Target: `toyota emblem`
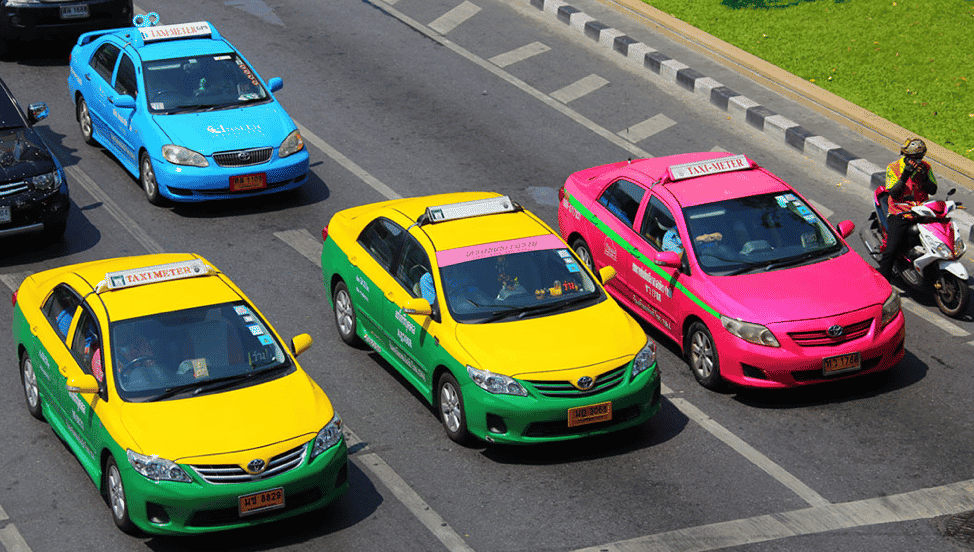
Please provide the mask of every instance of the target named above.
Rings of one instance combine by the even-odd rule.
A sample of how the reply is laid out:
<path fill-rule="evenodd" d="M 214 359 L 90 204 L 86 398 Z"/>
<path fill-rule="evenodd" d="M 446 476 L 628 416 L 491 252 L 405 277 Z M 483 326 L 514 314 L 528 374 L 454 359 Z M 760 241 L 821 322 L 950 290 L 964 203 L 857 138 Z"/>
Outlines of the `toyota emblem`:
<path fill-rule="evenodd" d="M 237 153 L 237 155 L 238 161 L 242 163 L 250 161 L 251 156 L 249 152 L 245 151 L 241 151 Z"/>
<path fill-rule="evenodd" d="M 831 337 L 835 338 L 841 336 L 843 333 L 843 327 L 839 325 L 832 325 L 827 330 L 827 334 Z"/>
<path fill-rule="evenodd" d="M 258 474 L 262 472 L 265 468 L 265 461 L 262 459 L 254 459 L 247 464 L 247 470 L 252 474 Z"/>
<path fill-rule="evenodd" d="M 577 382 L 577 387 L 582 390 L 588 390 L 592 388 L 594 384 L 594 379 L 588 376 L 584 376 L 579 378 Z"/>

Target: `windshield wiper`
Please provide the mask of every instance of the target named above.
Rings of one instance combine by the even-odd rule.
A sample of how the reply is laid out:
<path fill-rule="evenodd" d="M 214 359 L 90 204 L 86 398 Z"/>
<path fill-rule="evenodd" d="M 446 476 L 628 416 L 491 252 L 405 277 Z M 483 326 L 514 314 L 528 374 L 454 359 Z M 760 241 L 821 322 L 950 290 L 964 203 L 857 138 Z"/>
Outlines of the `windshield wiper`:
<path fill-rule="evenodd" d="M 274 367 L 260 370 L 256 370 L 231 376 L 228 376 L 207 381 L 194 392 L 194 395 L 226 388 L 236 385 L 242 382 L 247 381 L 257 376 L 263 376 L 278 370 L 289 367 L 289 363 L 285 362 Z"/>
<path fill-rule="evenodd" d="M 835 252 L 835 247 L 832 248 L 815 250 L 806 252 L 799 255 L 771 262 L 767 264 L 766 270 L 770 270 L 780 268 L 799 265 L 811 259 L 831 253 Z"/>
<path fill-rule="evenodd" d="M 522 318 L 527 314 L 535 315 L 547 314 L 560 311 L 569 307 L 586 301 L 598 296 L 598 294 L 593 292 L 588 294 L 569 298 L 558 302 L 523 307 L 522 311 L 517 317 Z"/>
<path fill-rule="evenodd" d="M 145 400 L 145 402 L 155 402 L 167 399 L 183 392 L 195 389 L 206 382 L 195 382 L 181 385 L 168 388 L 159 394 Z"/>

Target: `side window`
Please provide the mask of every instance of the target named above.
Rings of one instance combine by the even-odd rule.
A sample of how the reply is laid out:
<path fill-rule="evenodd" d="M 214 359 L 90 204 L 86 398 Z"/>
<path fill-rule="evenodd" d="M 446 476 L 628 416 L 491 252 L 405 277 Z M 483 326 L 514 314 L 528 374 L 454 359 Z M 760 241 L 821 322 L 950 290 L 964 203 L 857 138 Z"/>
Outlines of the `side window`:
<path fill-rule="evenodd" d="M 120 50 L 117 46 L 111 43 L 105 43 L 97 49 L 90 62 L 90 66 L 107 82 L 111 82 L 114 69 Z"/>
<path fill-rule="evenodd" d="M 358 243 L 384 268 L 388 271 L 392 271 L 395 255 L 399 248 L 403 229 L 399 226 L 386 218 L 380 218 L 373 221 L 363 230 L 358 239 Z"/>
<path fill-rule="evenodd" d="M 123 54 L 116 77 L 115 88 L 116 92 L 121 95 L 128 95 L 136 98 L 138 93 L 137 87 L 135 66 L 132 61 L 128 56 Z"/>
<path fill-rule="evenodd" d="M 63 284 L 56 287 L 43 306 L 43 313 L 62 340 L 66 340 L 71 323 L 80 302 L 78 296 Z"/>
<path fill-rule="evenodd" d="M 417 241 L 412 236 L 406 236 L 403 245 L 403 251 L 397 264 L 395 275 L 396 280 L 403 286 L 412 297 L 417 298 L 422 296 L 421 279 L 425 274 L 431 274 L 431 267 L 427 254 Z"/>
<path fill-rule="evenodd" d="M 649 206 L 646 211 L 640 231 L 641 236 L 658 250 L 674 251 L 678 253 L 682 252 L 682 244 L 676 226 L 675 219 L 669 209 L 654 195 L 650 199 Z"/>
<path fill-rule="evenodd" d="M 71 351 L 84 373 L 94 375 L 97 381 L 101 382 L 105 379 L 102 360 L 102 351 L 100 334 L 97 321 L 87 309 L 82 309 L 76 330 L 72 340 Z"/>
<path fill-rule="evenodd" d="M 620 179 L 609 186 L 598 200 L 608 211 L 618 218 L 628 227 L 632 227 L 642 198 L 645 193 L 645 189 L 633 183 Z"/>

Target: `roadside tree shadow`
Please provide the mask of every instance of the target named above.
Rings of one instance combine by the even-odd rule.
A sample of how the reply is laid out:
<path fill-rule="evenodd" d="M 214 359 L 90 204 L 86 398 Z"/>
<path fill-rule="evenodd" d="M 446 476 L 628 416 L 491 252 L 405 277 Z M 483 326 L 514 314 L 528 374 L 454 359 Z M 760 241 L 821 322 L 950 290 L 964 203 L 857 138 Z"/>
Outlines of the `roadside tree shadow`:
<path fill-rule="evenodd" d="M 721 0 L 721 4 L 726 7 L 732 9 L 781 9 L 794 7 L 806 2 L 814 2 L 818 0 Z M 836 3 L 843 3 L 849 0 L 835 0 Z"/>

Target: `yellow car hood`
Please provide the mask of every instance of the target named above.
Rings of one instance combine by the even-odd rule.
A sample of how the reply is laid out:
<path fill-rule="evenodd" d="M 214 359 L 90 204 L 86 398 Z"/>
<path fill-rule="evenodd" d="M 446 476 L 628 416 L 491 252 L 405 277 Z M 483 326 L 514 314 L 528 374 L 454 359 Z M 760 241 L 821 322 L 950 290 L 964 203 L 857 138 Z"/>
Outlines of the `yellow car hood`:
<path fill-rule="evenodd" d="M 472 358 L 474 367 L 513 377 L 536 380 L 561 380 L 576 374 L 589 375 L 586 370 L 601 374 L 607 364 L 619 365 L 631 360 L 647 342 L 647 336 L 635 321 L 610 298 L 592 307 L 542 317 L 482 324 L 458 324 L 456 334 L 458 342 Z"/>
<path fill-rule="evenodd" d="M 260 384 L 197 397 L 146 403 L 123 403 L 120 414 L 122 423 L 134 442 L 131 447 L 139 453 L 158 456 L 182 463 L 245 463 L 254 455 L 245 453 L 263 447 L 278 445 L 282 452 L 310 440 L 330 421 L 334 413 L 331 403 L 321 389 L 301 370 L 284 377 Z"/>

